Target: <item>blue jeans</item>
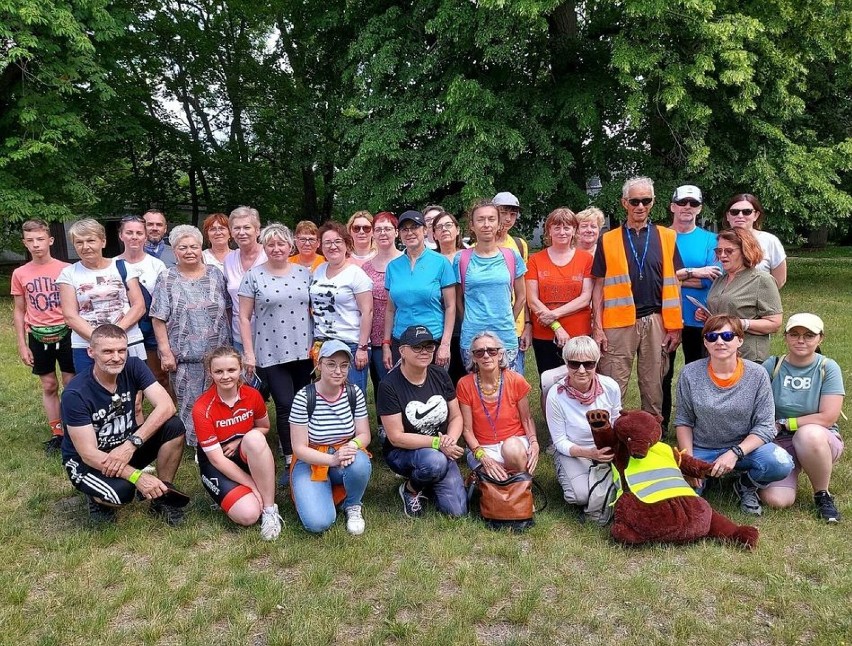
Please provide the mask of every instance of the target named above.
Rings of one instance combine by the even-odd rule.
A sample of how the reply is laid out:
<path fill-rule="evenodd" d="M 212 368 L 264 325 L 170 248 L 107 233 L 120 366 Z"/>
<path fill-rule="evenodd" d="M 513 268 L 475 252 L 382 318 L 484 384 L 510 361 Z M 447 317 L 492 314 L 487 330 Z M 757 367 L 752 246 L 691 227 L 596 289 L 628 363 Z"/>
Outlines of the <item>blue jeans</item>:
<path fill-rule="evenodd" d="M 352 464 L 346 467 L 330 467 L 326 481 L 311 481 L 311 464 L 297 460 L 291 473 L 291 490 L 298 515 L 306 530 L 312 533 L 323 533 L 336 521 L 336 511 L 332 495 L 332 485 L 342 484 L 346 490 L 346 496 L 341 506 L 345 509 L 351 506 L 361 505 L 363 496 L 370 478 L 372 468 L 370 459 L 364 451 L 358 451 Z M 329 453 L 334 453 L 332 448 Z"/>
<path fill-rule="evenodd" d="M 455 461 L 449 460 L 441 451 L 430 448 L 408 449 L 391 448 L 385 455 L 386 464 L 396 473 L 410 480 L 412 490 L 421 491 L 433 499 L 438 510 L 453 517 L 461 516 L 467 513 L 467 497 L 462 477 L 458 466 Z"/>
<path fill-rule="evenodd" d="M 370 373 L 374 391 L 377 392 L 379 383 L 384 379 L 388 372 L 388 370 L 384 368 L 383 355 L 383 350 L 382 346 L 372 346 L 370 349 Z"/>
<path fill-rule="evenodd" d="M 352 344 L 347 344 L 352 353 L 353 359 L 348 375 L 348 380 L 360 388 L 366 399 L 367 395 L 367 386 L 372 350 L 368 346 L 368 360 L 366 365 L 361 369 L 356 369 L 354 359 L 358 346 L 357 342 Z"/>
<path fill-rule="evenodd" d="M 735 463 L 735 470 L 748 473 L 752 480 L 761 487 L 773 482 L 784 479 L 792 471 L 794 464 L 792 458 L 784 449 L 773 443 L 764 444 Z M 728 448 L 714 449 L 707 449 L 693 446 L 693 457 L 712 463 L 722 454 L 726 452 Z"/>

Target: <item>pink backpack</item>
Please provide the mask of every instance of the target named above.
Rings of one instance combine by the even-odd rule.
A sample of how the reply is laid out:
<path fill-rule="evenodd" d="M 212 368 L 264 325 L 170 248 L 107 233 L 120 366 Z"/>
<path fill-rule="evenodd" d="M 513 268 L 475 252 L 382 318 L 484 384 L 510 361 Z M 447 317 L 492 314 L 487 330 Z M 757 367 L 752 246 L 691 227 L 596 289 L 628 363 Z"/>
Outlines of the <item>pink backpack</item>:
<path fill-rule="evenodd" d="M 516 259 L 512 249 L 504 247 L 498 247 L 502 254 L 508 267 L 510 276 L 509 283 L 510 292 L 512 291 L 516 275 Z M 465 280 L 467 269 L 474 251 L 473 247 L 461 250 L 459 259 L 460 281 L 463 292 L 465 285 Z"/>

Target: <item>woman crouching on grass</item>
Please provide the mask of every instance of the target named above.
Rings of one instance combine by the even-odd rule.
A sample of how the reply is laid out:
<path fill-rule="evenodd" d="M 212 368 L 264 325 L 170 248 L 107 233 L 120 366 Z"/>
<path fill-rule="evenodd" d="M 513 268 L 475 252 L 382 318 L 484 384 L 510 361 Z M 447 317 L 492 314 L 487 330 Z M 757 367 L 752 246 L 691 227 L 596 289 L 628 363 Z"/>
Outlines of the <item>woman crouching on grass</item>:
<path fill-rule="evenodd" d="M 371 440 L 365 397 L 361 389 L 346 382 L 354 358 L 348 345 L 338 340 L 328 340 L 320 347 L 317 366 L 319 380 L 300 390 L 294 398 L 289 418 L 294 459 L 291 471 L 291 491 L 300 520 L 310 533 L 323 533 L 336 521 L 336 505 L 341 505 L 345 515 L 347 532 L 354 535 L 363 534 L 365 527 L 362 511 L 362 499 L 371 475 L 370 455 L 365 450 Z"/>
<path fill-rule="evenodd" d="M 274 500 L 275 488 L 275 463 L 266 438 L 270 424 L 264 400 L 257 390 L 246 385 L 241 379 L 242 367 L 240 355 L 233 347 L 224 346 L 213 351 L 205 358 L 205 366 L 214 383 L 194 404 L 192 414 L 198 441 L 198 460 L 203 486 L 230 519 L 243 526 L 251 526 L 260 519 L 263 540 L 273 540 L 279 536 L 283 521 Z"/>

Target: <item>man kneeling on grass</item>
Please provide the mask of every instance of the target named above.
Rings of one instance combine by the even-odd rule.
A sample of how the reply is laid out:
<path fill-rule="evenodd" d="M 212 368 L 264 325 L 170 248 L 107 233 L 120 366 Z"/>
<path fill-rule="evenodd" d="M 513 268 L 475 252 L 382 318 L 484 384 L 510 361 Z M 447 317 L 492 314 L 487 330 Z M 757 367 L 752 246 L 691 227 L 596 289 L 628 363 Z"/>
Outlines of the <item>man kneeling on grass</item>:
<path fill-rule="evenodd" d="M 137 495 L 151 501 L 150 513 L 161 516 L 170 525 L 180 525 L 184 516 L 182 507 L 188 500 L 171 486 L 181 458 L 185 429 L 166 390 L 158 383 L 144 361 L 127 355 L 127 336 L 122 328 L 106 323 L 93 330 L 88 351 L 95 365 L 76 376 L 62 393 L 61 411 L 66 430 L 62 446 L 62 460 L 72 484 L 87 497 L 90 516 L 94 521 L 114 521 L 117 507 L 131 502 Z M 142 391 L 154 408 L 140 426 L 135 419 L 135 399 L 138 391 Z M 158 478 L 141 470 L 156 460 Z"/>

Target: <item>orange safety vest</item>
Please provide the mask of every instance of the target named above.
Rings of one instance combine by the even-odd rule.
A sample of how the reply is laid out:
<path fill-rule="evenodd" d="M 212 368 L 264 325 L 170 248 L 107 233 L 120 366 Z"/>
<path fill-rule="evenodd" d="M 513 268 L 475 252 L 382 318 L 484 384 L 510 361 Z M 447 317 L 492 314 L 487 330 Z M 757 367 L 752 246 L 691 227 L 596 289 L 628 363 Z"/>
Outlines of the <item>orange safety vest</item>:
<path fill-rule="evenodd" d="M 622 226 L 605 233 L 602 237 L 603 250 L 606 261 L 606 272 L 603 285 L 603 303 L 602 322 L 604 329 L 626 327 L 635 324 L 636 313 L 623 238 Z M 676 232 L 666 228 L 654 227 L 660 234 L 663 263 L 662 312 L 663 323 L 666 330 L 675 330 L 683 328 L 680 288 L 673 262 L 676 246 Z M 651 236 L 653 231 L 648 231 Z"/>

